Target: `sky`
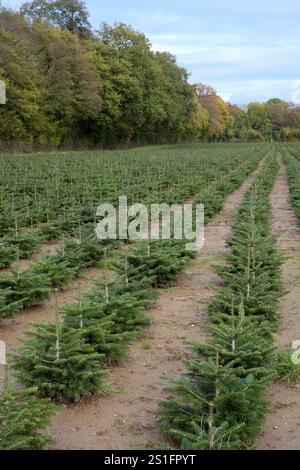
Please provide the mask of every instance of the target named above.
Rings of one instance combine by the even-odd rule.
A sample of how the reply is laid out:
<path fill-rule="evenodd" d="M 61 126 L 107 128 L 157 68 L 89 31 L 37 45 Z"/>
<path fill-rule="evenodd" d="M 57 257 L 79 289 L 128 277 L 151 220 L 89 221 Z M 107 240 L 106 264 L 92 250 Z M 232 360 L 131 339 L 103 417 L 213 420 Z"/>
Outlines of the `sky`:
<path fill-rule="evenodd" d="M 90 14 L 90 20 L 94 28 L 98 27 L 103 20 L 112 24 L 116 21 L 124 22 L 145 33 L 150 40 L 154 50 L 169 51 L 177 56 L 178 63 L 189 70 L 191 83 L 202 82 L 211 84 L 225 100 L 233 103 L 242 104 L 252 101 L 265 101 L 275 96 L 289 101 L 300 103 L 300 32 L 299 26 L 300 10 L 300 0 L 131 0 L 86 0 Z M 19 7 L 22 1 L 15 0 L 4 0 L 5 4 L 11 7 Z"/>

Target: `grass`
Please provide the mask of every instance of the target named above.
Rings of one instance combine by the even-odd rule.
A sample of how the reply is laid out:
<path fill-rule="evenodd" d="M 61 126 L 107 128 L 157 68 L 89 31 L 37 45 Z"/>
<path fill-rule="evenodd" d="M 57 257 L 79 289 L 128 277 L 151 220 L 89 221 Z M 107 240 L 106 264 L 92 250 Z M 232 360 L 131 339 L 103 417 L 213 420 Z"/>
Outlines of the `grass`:
<path fill-rule="evenodd" d="M 295 384 L 299 381 L 300 377 L 300 364 L 296 364 L 293 359 L 294 352 L 289 349 L 278 351 L 277 362 L 275 366 L 275 370 L 278 382 L 285 382 L 291 384 Z"/>
<path fill-rule="evenodd" d="M 149 343 L 143 343 L 142 345 L 142 349 L 145 350 L 152 350 L 153 346 Z"/>

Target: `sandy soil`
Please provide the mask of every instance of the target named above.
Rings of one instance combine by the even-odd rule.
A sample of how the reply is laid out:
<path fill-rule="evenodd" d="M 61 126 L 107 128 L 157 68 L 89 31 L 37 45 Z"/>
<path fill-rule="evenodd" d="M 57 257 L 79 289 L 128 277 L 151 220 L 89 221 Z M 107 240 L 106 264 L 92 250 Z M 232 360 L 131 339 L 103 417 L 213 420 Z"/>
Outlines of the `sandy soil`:
<path fill-rule="evenodd" d="M 110 371 L 111 384 L 119 393 L 96 396 L 89 401 L 76 406 L 63 408 L 54 420 L 49 432 L 56 440 L 56 449 L 94 449 L 116 450 L 158 448 L 163 439 L 155 424 L 155 413 L 157 409 L 157 401 L 167 398 L 168 394 L 164 391 L 165 383 L 161 376 L 179 376 L 184 370 L 183 361 L 190 341 L 205 339 L 204 334 L 200 327 L 207 322 L 207 305 L 214 293 L 214 287 L 219 281 L 213 270 L 214 264 L 219 263 L 226 249 L 226 238 L 230 235 L 231 227 L 234 221 L 234 211 L 242 201 L 245 192 L 254 178 L 250 176 L 244 184 L 227 199 L 222 212 L 211 221 L 206 228 L 206 242 L 204 247 L 199 253 L 197 258 L 179 280 L 177 286 L 162 293 L 155 307 L 149 313 L 153 323 L 143 337 L 133 343 L 128 357 L 120 366 Z"/>
<path fill-rule="evenodd" d="M 271 196 L 272 210 L 272 224 L 274 232 L 278 237 L 278 248 L 285 254 L 286 260 L 282 268 L 283 287 L 289 292 L 280 302 L 280 310 L 282 323 L 278 337 L 278 345 L 282 347 L 291 345 L 293 341 L 300 340 L 300 243 L 300 231 L 289 202 L 289 193 L 285 167 L 281 166 L 280 173 L 277 179 Z M 269 396 L 274 407 L 274 414 L 269 415 L 265 424 L 263 435 L 257 442 L 257 447 L 262 450 L 291 450 L 300 449 L 300 384 L 293 387 L 283 384 L 275 384 L 270 389 Z"/>

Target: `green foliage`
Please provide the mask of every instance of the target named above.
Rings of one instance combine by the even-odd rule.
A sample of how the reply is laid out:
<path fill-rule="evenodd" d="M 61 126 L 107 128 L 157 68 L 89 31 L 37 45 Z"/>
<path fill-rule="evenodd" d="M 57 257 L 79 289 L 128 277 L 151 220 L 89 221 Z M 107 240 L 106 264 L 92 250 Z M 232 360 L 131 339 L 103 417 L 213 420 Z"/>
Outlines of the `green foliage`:
<path fill-rule="evenodd" d="M 235 370 L 236 374 L 242 377 L 245 373 L 254 375 L 258 379 L 262 376 L 268 375 L 268 370 L 265 366 L 275 361 L 275 349 L 272 344 L 273 337 L 271 332 L 270 323 L 266 321 L 258 321 L 255 317 L 245 316 L 244 306 L 240 306 L 238 315 L 235 315 L 234 308 L 234 297 L 233 299 L 231 316 L 224 313 L 214 315 L 215 322 L 207 327 L 207 329 L 213 339 L 206 344 L 196 343 L 192 347 L 200 357 L 202 355 L 208 357 L 218 355 L 220 364 L 224 365 L 230 363 Z"/>
<path fill-rule="evenodd" d="M 263 135 L 268 133 L 271 129 L 271 121 L 269 120 L 267 111 L 264 105 L 260 103 L 250 103 L 248 107 L 247 114 L 248 119 L 251 127 L 256 131 L 260 131 Z"/>
<path fill-rule="evenodd" d="M 80 241 L 67 240 L 57 252 L 57 254 L 45 257 L 44 261 L 37 263 L 33 263 L 30 268 L 22 272 L 17 271 L 13 271 L 9 273 L 0 273 L 0 318 L 9 317 L 24 309 L 41 303 L 50 297 L 52 289 L 64 287 L 83 270 L 91 266 L 101 259 L 103 255 L 103 249 L 100 244 L 98 239 L 94 235 Z"/>
<path fill-rule="evenodd" d="M 39 235 L 29 234 L 23 235 L 17 234 L 17 236 L 7 236 L 3 238 L 4 243 L 11 246 L 16 252 L 18 258 L 22 259 L 22 258 L 26 259 L 33 255 L 39 246 L 41 245 L 42 241 L 41 237 Z"/>
<path fill-rule="evenodd" d="M 2 273 L 0 275 L 0 318 L 6 318 L 12 316 L 19 311 L 28 307 L 40 304 L 46 299 L 50 298 L 51 292 L 51 283 L 47 275 L 37 274 L 30 269 L 24 272 L 14 271 L 6 274 Z"/>
<path fill-rule="evenodd" d="M 9 390 L 0 393 L 0 450 L 41 450 L 47 447 L 53 440 L 39 431 L 49 426 L 50 417 L 55 414 L 55 407 L 47 401 L 37 399 L 34 395 L 37 389 L 28 389 L 26 390 L 20 390 L 13 392 Z"/>
<path fill-rule="evenodd" d="M 186 250 L 185 242 L 177 241 L 158 242 L 142 243 L 137 246 L 137 248 L 133 248 L 127 257 L 127 269 L 129 277 L 133 276 L 136 282 L 148 278 L 152 287 L 161 288 L 172 286 L 179 275 L 191 258 L 195 257 L 195 252 Z M 115 267 L 124 271 L 124 267 L 121 263 L 121 266 L 117 265 Z"/>
<path fill-rule="evenodd" d="M 8 155 L 0 155 L 1 208 L 0 225 L 1 242 L 5 243 L 6 237 L 13 240 L 19 238 L 13 243 L 20 245 L 24 235 L 34 237 L 30 243 L 34 244 L 36 239 L 42 240 L 70 236 L 80 239 L 80 229 L 82 233 L 82 238 L 86 238 L 86 231 L 93 231 L 97 206 L 104 201 L 117 205 L 120 191 L 128 196 L 128 204 L 142 202 L 147 205 L 159 201 L 171 204 L 181 202 L 222 178 L 226 184 L 225 174 L 235 172 L 235 179 L 241 176 L 236 172 L 237 166 L 242 171 L 248 164 L 252 169 L 266 151 L 265 145 L 254 147 L 250 145 L 229 145 L 224 147 L 204 145 L 200 147 L 196 144 L 192 145 L 153 147 L 124 151 L 102 152 L 70 152 L 61 154 L 31 155 L 21 155 L 13 159 Z M 83 231 L 85 224 L 88 228 Z M 18 233 L 16 238 L 16 224 Z"/>
<path fill-rule="evenodd" d="M 275 368 L 276 375 L 279 382 L 287 382 L 291 384 L 294 384 L 298 382 L 300 377 L 300 364 L 296 364 L 293 360 L 292 355 L 293 357 L 293 351 L 289 349 L 285 350 L 279 350 L 277 353 Z"/>
<path fill-rule="evenodd" d="M 15 356 L 14 365 L 19 382 L 27 386 L 35 386 L 39 397 L 48 397 L 59 402 L 77 402 L 82 398 L 99 390 L 103 389 L 105 375 L 101 368 L 101 357 L 85 340 L 85 335 L 83 330 L 69 328 L 58 321 L 56 325 L 36 325 L 34 330 L 26 334 L 27 338 L 23 340 L 23 345 Z"/>
<path fill-rule="evenodd" d="M 269 167 L 264 172 L 261 178 L 258 178 L 252 190 L 248 192 L 237 216 L 237 222 L 233 229 L 233 236 L 229 241 L 230 251 L 227 258 L 228 264 L 217 269 L 218 273 L 225 281 L 226 287 L 221 289 L 219 295 L 215 298 L 210 307 L 210 311 L 212 315 L 217 312 L 231 313 L 232 295 L 236 296 L 236 306 L 242 304 L 249 315 L 276 322 L 277 316 L 277 303 L 282 293 L 280 281 L 280 267 L 282 263 L 282 257 L 277 253 L 274 238 L 271 234 L 267 221 L 269 216 L 270 206 L 268 198 L 274 179 L 274 175 L 278 170 L 278 164 Z"/>
<path fill-rule="evenodd" d="M 39 276 L 46 276 L 52 287 L 63 283 L 69 272 L 71 277 L 75 271 L 83 269 L 105 254 L 106 279 L 97 282 L 93 289 L 79 298 L 77 303 L 66 305 L 61 309 L 62 321 L 57 321 L 56 325 L 36 325 L 33 332 L 27 334 L 28 339 L 23 340 L 23 345 L 16 355 L 14 363 L 16 374 L 21 383 L 37 386 L 39 396 L 49 397 L 57 401 L 75 401 L 105 387 L 102 368 L 121 360 L 127 353 L 128 345 L 149 323 L 149 319 L 144 313 L 153 303 L 157 294 L 153 288 L 163 288 L 171 286 L 195 253 L 186 250 L 185 241 L 175 241 L 139 242 L 110 264 L 114 273 L 110 281 L 107 270 L 107 253 L 94 237 L 85 237 L 89 232 L 89 226 L 85 228 L 80 226 L 77 232 L 78 239 L 66 242 L 59 250 L 59 254 L 47 257 L 44 262 L 33 265 L 29 271 Z M 206 194 L 218 191 L 220 205 L 229 191 L 233 190 L 256 164 L 261 154 L 244 161 L 238 176 L 236 165 L 223 162 L 225 175 L 219 175 L 218 182 L 202 192 Z M 184 197 L 184 193 L 180 192 L 172 194 L 167 189 L 166 196 L 169 200 Z M 219 210 L 219 205 L 215 205 L 212 198 L 206 202 L 213 205 L 210 211 L 211 216 Z M 151 202 L 152 194 L 146 195 Z M 90 212 L 86 210 L 82 214 L 86 215 Z"/>
<path fill-rule="evenodd" d="M 1 242 L 0 245 L 0 269 L 8 267 L 13 261 L 17 259 L 17 252 L 15 248 L 6 244 L 6 243 Z"/>
<path fill-rule="evenodd" d="M 198 109 L 193 88 L 188 83 L 188 74 L 186 70 L 178 66 L 174 57 L 166 53 L 154 53 L 149 42 L 144 35 L 121 23 L 113 26 L 103 23 L 100 30 L 93 35 L 90 30 L 87 11 L 84 2 L 77 0 L 34 0 L 23 5 L 19 14 L 1 7 L 0 14 L 0 77 L 7 85 L 7 105 L 0 108 L 0 137 L 2 144 L 7 146 L 21 142 L 36 146 L 81 144 L 92 145 L 137 142 L 177 141 L 185 137 L 198 138 L 205 127 L 206 116 Z"/>
<path fill-rule="evenodd" d="M 290 197 L 291 204 L 298 223 L 300 226 L 300 155 L 298 148 L 289 147 L 281 149 L 283 154 L 287 170 L 287 174 L 289 187 Z"/>
<path fill-rule="evenodd" d="M 20 141 L 26 141 L 30 143 L 33 138 L 33 134 L 41 131 L 41 124 L 44 120 L 40 105 L 42 99 L 42 95 L 39 85 L 39 79 L 38 64 L 36 58 L 32 56 L 30 49 L 30 44 L 26 41 L 19 40 L 17 36 L 10 28 L 10 24 L 14 15 L 10 12 L 3 11 L 0 5 L 0 79 L 5 81 L 6 86 L 7 104 L 4 106 L 0 106 L 0 142 Z M 26 31 L 27 27 L 24 21 L 22 21 L 19 15 L 15 15 L 15 27 L 17 30 L 21 28 Z"/>
<path fill-rule="evenodd" d="M 88 18 L 89 15 L 84 2 L 80 0 L 32 0 L 34 1 L 23 3 L 21 11 L 24 16 L 30 20 L 44 21 L 48 21 L 52 24 L 70 32 L 83 38 L 88 37 L 91 33 Z"/>
<path fill-rule="evenodd" d="M 135 338 L 141 329 L 149 325 L 149 318 L 144 315 L 143 310 L 151 305 L 156 297 L 153 291 L 149 289 L 150 285 L 146 280 L 140 282 L 126 273 L 126 280 L 122 277 L 110 283 L 97 283 L 97 287 L 91 292 L 83 296 L 77 304 L 65 306 L 62 310 L 65 319 L 65 323 L 73 328 L 84 330 L 87 342 L 93 346 L 98 353 L 102 354 L 102 363 L 109 364 L 118 361 L 126 355 L 128 348 L 128 343 Z"/>
<path fill-rule="evenodd" d="M 32 0 L 24 3 L 18 13 L 0 6 L 0 79 L 5 81 L 7 90 L 7 104 L 0 107 L 0 145 L 8 149 L 52 146 L 86 146 L 137 143 L 174 142 L 184 140 L 233 141 L 294 140 L 300 137 L 300 108 L 275 98 L 265 103 L 250 103 L 247 111 L 233 105 L 225 103 L 212 87 L 200 83 L 192 86 L 188 82 L 189 72 L 178 65 L 174 56 L 167 52 L 154 52 L 149 41 L 145 35 L 122 23 L 111 25 L 103 22 L 98 31 L 92 32 L 85 2 L 81 0 Z"/>
<path fill-rule="evenodd" d="M 187 365 L 192 371 L 188 379 L 179 379 L 170 390 L 177 399 L 169 402 L 161 403 L 161 411 L 160 426 L 166 434 L 177 441 L 181 442 L 183 448 L 202 450 L 214 450 L 237 449 L 247 442 L 251 441 L 256 436 L 266 412 L 267 406 L 264 396 L 267 385 L 256 380 L 250 373 L 242 378 L 237 375 L 230 363 L 223 366 L 219 365 L 218 358 L 209 357 L 206 361 L 196 360 Z"/>
<path fill-rule="evenodd" d="M 213 322 L 207 327 L 211 340 L 204 344 L 193 343 L 194 354 L 187 362 L 188 375 L 174 382 L 170 390 L 172 397 L 169 401 L 160 403 L 159 424 L 164 433 L 180 445 L 181 449 L 214 450 L 239 449 L 251 445 L 260 432 L 265 416 L 269 409 L 266 393 L 268 385 L 275 378 L 274 367 L 276 360 L 276 351 L 273 345 L 273 334 L 276 326 L 278 301 L 281 294 L 280 269 L 281 259 L 276 251 L 276 242 L 270 234 L 269 217 L 269 197 L 278 168 L 275 156 L 268 158 L 263 169 L 246 195 L 237 215 L 232 238 L 228 241 L 229 251 L 226 266 L 218 267 L 218 273 L 223 277 L 225 285 L 211 304 L 209 309 Z"/>
<path fill-rule="evenodd" d="M 65 323 L 75 329 L 81 329 L 84 333 L 87 342 L 94 347 L 95 350 L 102 355 L 101 362 L 106 365 L 117 362 L 126 355 L 128 348 L 128 343 L 137 336 L 134 330 L 146 325 L 148 321 L 140 312 L 136 312 L 136 307 L 133 301 L 128 301 L 128 298 L 122 298 L 118 305 L 111 306 L 111 304 L 97 304 L 96 301 L 92 302 L 91 299 L 84 299 L 84 302 L 80 301 L 79 304 L 68 305 L 61 311 L 65 316 Z M 135 306 L 135 312 L 130 308 Z M 104 311 L 110 309 L 112 313 Z"/>

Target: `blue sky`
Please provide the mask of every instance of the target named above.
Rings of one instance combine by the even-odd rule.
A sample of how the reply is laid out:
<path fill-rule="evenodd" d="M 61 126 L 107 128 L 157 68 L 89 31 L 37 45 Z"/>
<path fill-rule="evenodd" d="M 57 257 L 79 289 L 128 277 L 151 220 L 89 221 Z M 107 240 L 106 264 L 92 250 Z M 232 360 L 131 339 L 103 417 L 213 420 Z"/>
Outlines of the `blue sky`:
<path fill-rule="evenodd" d="M 295 99 L 300 101 L 300 33 L 299 27 L 300 9 L 299 0 L 132 0 L 88 0 L 87 3 L 91 16 L 90 20 L 95 28 L 103 21 L 113 22 L 120 21 L 130 24 L 135 28 L 144 32 L 150 39 L 155 50 L 168 50 L 176 55 L 179 63 L 187 68 L 191 73 L 190 82 L 200 81 L 213 85 L 224 99 L 240 104 L 255 100 L 264 101 L 271 97 L 277 96 L 287 100 Z M 15 8 L 23 1 L 5 0 L 5 4 Z"/>

